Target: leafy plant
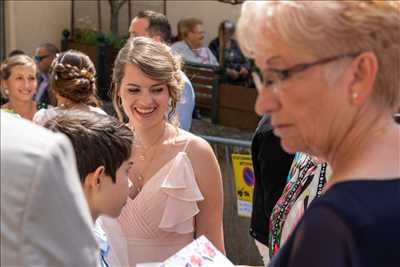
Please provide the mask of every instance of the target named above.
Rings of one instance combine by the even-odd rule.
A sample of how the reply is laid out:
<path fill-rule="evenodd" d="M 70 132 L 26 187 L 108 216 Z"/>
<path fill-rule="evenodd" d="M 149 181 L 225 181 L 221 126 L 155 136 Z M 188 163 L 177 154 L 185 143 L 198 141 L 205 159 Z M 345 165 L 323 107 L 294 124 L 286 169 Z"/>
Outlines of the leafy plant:
<path fill-rule="evenodd" d="M 111 32 L 104 34 L 97 31 L 89 17 L 79 18 L 77 25 L 77 27 L 75 30 L 75 40 L 80 43 L 88 45 L 96 45 L 100 39 L 104 38 L 103 39 L 106 44 L 113 47 L 113 48 L 118 49 L 122 48 L 126 41 L 127 37 L 120 37 L 115 34 Z"/>
<path fill-rule="evenodd" d="M 113 33 L 110 32 L 105 35 L 105 41 L 106 43 L 114 48 L 119 50 L 120 49 L 123 47 L 127 40 L 127 38 L 121 37 L 118 36 Z"/>
<path fill-rule="evenodd" d="M 90 17 L 87 16 L 82 18 L 78 19 L 77 23 L 77 27 L 75 30 L 75 39 L 80 43 L 90 45 L 95 45 L 97 41 L 97 29 L 94 27 Z"/>

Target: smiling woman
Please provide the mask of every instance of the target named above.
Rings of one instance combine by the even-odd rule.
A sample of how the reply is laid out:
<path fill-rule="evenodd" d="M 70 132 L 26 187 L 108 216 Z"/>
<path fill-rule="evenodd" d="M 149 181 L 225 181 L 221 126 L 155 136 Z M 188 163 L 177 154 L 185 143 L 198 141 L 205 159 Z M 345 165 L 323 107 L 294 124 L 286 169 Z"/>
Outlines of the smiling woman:
<path fill-rule="evenodd" d="M 1 92 L 4 97 L 9 99 L 9 102 L 1 106 L 1 108 L 16 113 L 22 117 L 32 121 L 32 119 L 37 110 L 37 106 L 33 99 L 33 97 L 37 89 L 37 70 L 35 62 L 27 55 L 18 55 L 7 58 L 1 65 Z"/>
<path fill-rule="evenodd" d="M 180 72 L 180 61 L 171 52 L 168 46 L 145 37 L 131 38 L 120 51 L 115 62 L 113 78 L 114 86 L 113 99 L 114 105 L 121 119 L 126 115 L 129 126 L 136 135 L 132 159 L 134 163 L 130 173 L 130 180 L 133 185 L 130 199 L 118 220 L 119 230 L 105 223 L 105 230 L 110 237 L 120 233 L 122 242 L 127 242 L 129 265 L 133 266 L 141 262 L 161 262 L 171 256 L 200 235 L 206 235 L 220 251 L 224 251 L 222 220 L 223 197 L 221 176 L 218 162 L 209 144 L 204 140 L 179 128 L 174 124 L 176 104 L 181 94 L 183 85 Z M 119 261 L 118 257 L 124 257 L 120 255 L 111 255 L 111 259 Z"/>

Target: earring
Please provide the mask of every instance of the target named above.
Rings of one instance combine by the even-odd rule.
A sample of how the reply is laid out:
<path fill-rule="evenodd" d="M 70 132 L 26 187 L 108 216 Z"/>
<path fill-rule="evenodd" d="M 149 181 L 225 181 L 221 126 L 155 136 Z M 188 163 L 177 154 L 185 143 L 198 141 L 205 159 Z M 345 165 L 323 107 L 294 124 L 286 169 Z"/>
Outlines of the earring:
<path fill-rule="evenodd" d="M 122 107 L 122 99 L 123 98 L 119 97 L 119 102 L 118 103 L 119 107 Z"/>
<path fill-rule="evenodd" d="M 352 95 L 352 99 L 355 100 L 358 98 L 358 93 L 357 92 L 353 92 Z"/>
<path fill-rule="evenodd" d="M 7 89 L 5 89 L 4 92 L 8 97 L 9 94 L 9 90 Z"/>

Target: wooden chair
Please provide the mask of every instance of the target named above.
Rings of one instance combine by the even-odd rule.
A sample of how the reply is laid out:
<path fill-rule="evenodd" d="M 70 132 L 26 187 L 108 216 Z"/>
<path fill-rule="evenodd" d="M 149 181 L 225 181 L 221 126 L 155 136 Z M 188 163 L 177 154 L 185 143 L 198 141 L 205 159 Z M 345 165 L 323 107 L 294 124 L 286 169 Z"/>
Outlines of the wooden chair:
<path fill-rule="evenodd" d="M 220 81 L 219 67 L 214 65 L 210 65 L 188 62 L 186 62 L 183 67 L 183 70 L 190 80 L 192 84 L 195 94 L 195 108 L 200 110 L 209 114 L 213 123 L 218 123 L 218 114 L 219 92 L 219 79 Z"/>

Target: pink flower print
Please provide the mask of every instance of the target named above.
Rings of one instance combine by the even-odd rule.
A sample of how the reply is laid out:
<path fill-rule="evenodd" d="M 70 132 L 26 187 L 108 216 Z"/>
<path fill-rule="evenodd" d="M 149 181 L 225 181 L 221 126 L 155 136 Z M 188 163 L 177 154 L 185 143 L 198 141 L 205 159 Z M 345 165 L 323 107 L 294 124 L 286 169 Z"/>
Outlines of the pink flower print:
<path fill-rule="evenodd" d="M 198 267 L 202 266 L 202 260 L 199 256 L 195 255 L 192 255 L 190 261 L 193 266 L 200 266 Z"/>
<path fill-rule="evenodd" d="M 216 252 L 214 248 L 208 243 L 206 243 L 204 249 L 204 253 L 208 256 L 212 258 L 214 258 L 216 256 Z"/>

